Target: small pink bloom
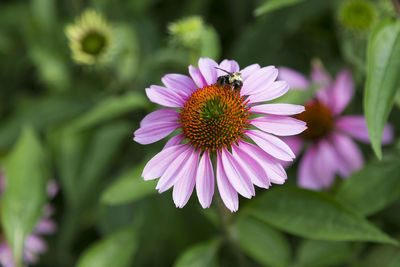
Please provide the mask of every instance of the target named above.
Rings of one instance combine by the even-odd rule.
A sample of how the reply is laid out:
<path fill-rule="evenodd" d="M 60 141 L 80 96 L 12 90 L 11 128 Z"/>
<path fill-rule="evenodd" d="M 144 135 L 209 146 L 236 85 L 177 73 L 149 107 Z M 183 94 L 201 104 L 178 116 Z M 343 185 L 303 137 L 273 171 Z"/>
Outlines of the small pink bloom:
<path fill-rule="evenodd" d="M 334 180 L 335 174 L 339 174 L 342 178 L 346 178 L 352 173 L 362 167 L 364 163 L 362 154 L 356 144 L 350 137 L 358 140 L 362 142 L 369 142 L 368 132 L 364 116 L 358 115 L 340 115 L 344 110 L 352 99 L 354 95 L 354 85 L 350 71 L 345 69 L 339 72 L 335 80 L 332 81 L 331 77 L 326 73 L 321 64 L 314 64 L 311 75 L 311 84 L 318 84 L 320 87 L 313 99 L 306 103 L 304 112 L 295 117 L 306 122 L 308 128 L 301 135 L 293 137 L 287 137 L 283 139 L 291 148 L 296 155 L 300 153 L 303 146 L 305 146 L 306 150 L 300 162 L 298 172 L 298 184 L 302 187 L 317 190 L 330 187 Z M 307 80 L 303 75 L 293 70 L 287 68 L 283 68 L 284 71 L 280 71 L 279 79 L 291 82 L 294 88 L 307 89 L 307 84 L 303 80 Z M 387 125 L 384 130 L 382 142 L 385 144 L 391 142 L 393 138 L 391 126 Z M 303 87 L 296 87 L 296 85 L 303 85 Z"/>
<path fill-rule="evenodd" d="M 56 225 L 54 221 L 50 219 L 51 215 L 53 214 L 51 205 L 47 204 L 43 210 L 43 215 L 41 219 L 36 225 L 35 230 L 29 235 L 27 237 L 25 241 L 24 254 L 24 262 L 29 265 L 37 263 L 39 259 L 38 254 L 42 254 L 46 252 L 47 246 L 44 240 L 39 235 L 53 234 L 56 230 Z M 9 267 L 13 267 L 15 266 L 12 254 L 12 252 L 5 239 L 4 236 L 0 236 L 0 262 L 1 266 Z M 47 186 L 47 191 L 49 198 L 53 198 L 56 194 L 58 190 L 58 184 L 52 179 Z M 0 198 L 6 188 L 6 178 L 4 174 L 0 170 Z"/>
<path fill-rule="evenodd" d="M 148 144 L 161 140 L 177 130 L 178 134 L 171 138 L 160 152 L 151 159 L 144 168 L 142 176 L 146 181 L 159 178 L 156 189 L 161 193 L 173 187 L 173 199 L 177 207 L 182 208 L 188 201 L 195 187 L 200 204 L 204 208 L 211 206 L 215 181 L 221 197 L 227 208 L 234 212 L 238 210 L 238 193 L 247 198 L 255 196 L 255 185 L 266 189 L 273 183 L 283 184 L 286 178 L 286 174 L 281 164 L 281 160 L 292 161 L 295 156 L 289 146 L 276 136 L 290 136 L 298 134 L 307 129 L 304 122 L 287 116 L 298 114 L 304 111 L 304 106 L 285 104 L 266 104 L 262 103 L 283 95 L 290 89 L 286 81 L 276 81 L 278 70 L 272 66 L 262 68 L 257 64 L 251 65 L 241 70 L 237 62 L 232 60 L 224 60 L 219 64 L 209 58 L 199 58 L 198 67 L 189 66 L 190 77 L 182 74 L 167 74 L 161 79 L 164 86 L 153 85 L 146 89 L 146 94 L 151 101 L 166 107 L 150 113 L 141 121 L 139 129 L 134 132 L 134 140 L 142 144 Z M 227 74 L 216 67 L 232 72 L 240 72 L 244 84 L 240 90 L 216 84 L 219 77 Z"/>

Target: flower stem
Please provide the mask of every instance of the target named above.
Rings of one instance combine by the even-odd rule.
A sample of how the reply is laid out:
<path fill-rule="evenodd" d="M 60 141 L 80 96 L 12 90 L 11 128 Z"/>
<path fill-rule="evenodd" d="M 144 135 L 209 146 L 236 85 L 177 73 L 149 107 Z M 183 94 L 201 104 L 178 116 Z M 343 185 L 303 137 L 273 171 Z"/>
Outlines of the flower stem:
<path fill-rule="evenodd" d="M 232 225 L 234 218 L 234 213 L 230 212 L 225 206 L 218 192 L 215 196 L 215 200 L 217 212 L 221 229 L 228 245 L 232 250 L 237 259 L 237 266 L 249 266 L 245 256 L 242 251 L 238 245 L 233 233 L 232 229 Z M 214 173 L 216 176 L 216 158 L 212 158 Z"/>

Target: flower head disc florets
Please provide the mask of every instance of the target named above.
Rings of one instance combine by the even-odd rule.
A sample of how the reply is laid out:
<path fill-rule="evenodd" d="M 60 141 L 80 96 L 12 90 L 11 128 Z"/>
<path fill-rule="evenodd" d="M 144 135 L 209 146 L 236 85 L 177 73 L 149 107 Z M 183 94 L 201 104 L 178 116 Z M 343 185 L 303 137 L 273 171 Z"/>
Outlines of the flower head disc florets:
<path fill-rule="evenodd" d="M 375 11 L 376 7 L 369 1 L 361 0 L 348 0 L 343 3 L 341 7 L 339 15 L 342 25 L 351 30 L 360 31 L 364 31 L 370 29 L 373 23 L 376 16 Z"/>
<path fill-rule="evenodd" d="M 102 52 L 105 46 L 107 46 L 107 41 L 105 37 L 101 34 L 95 31 L 91 31 L 93 32 L 88 32 L 82 39 L 81 43 L 81 47 L 83 51 L 94 56 L 96 56 Z"/>
<path fill-rule="evenodd" d="M 246 105 L 245 97 L 236 92 L 227 86 L 223 87 L 222 86 L 210 85 L 193 92 L 181 110 L 180 117 L 181 128 L 184 136 L 190 143 L 194 147 L 203 151 L 214 151 L 219 150 L 225 147 L 229 147 L 233 143 L 237 143 L 239 138 L 244 138 L 244 130 L 249 128 L 248 120 L 250 116 L 249 109 Z"/>
<path fill-rule="evenodd" d="M 77 18 L 74 24 L 67 25 L 65 30 L 74 59 L 77 63 L 91 65 L 98 63 L 103 63 L 109 61 L 115 47 L 114 34 L 113 27 L 105 20 L 101 14 L 93 10 L 86 10 L 81 16 Z"/>
<path fill-rule="evenodd" d="M 307 139 L 316 140 L 326 136 L 333 130 L 334 122 L 334 117 L 330 109 L 323 104 L 319 101 L 316 100 L 311 102 L 305 106 L 305 111 L 302 113 L 297 115 L 296 118 L 303 121 L 307 122 L 307 129 L 301 133 L 301 136 Z"/>

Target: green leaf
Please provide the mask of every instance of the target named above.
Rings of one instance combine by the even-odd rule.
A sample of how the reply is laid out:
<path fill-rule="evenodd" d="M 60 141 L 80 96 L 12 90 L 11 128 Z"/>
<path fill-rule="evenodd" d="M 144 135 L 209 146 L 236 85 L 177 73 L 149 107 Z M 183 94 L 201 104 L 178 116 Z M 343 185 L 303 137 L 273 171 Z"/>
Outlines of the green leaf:
<path fill-rule="evenodd" d="M 21 130 L 21 125 L 29 124 L 37 130 L 57 125 L 73 117 L 87 109 L 90 101 L 84 100 L 80 98 L 73 98 L 63 96 L 65 97 L 44 97 L 31 100 L 24 105 L 18 108 L 16 112 L 5 121 L 0 124 L 0 149 L 6 148 L 13 143 Z"/>
<path fill-rule="evenodd" d="M 7 187 L 2 198 L 1 209 L 1 216 L 2 222 L 8 242 L 11 247 L 18 266 L 23 256 L 24 241 L 27 235 L 32 232 L 37 222 L 42 215 L 42 209 L 46 199 L 46 185 L 49 178 L 49 171 L 47 163 L 46 155 L 37 137 L 31 128 L 25 128 L 22 133 L 18 141 L 7 158 L 4 166 L 5 176 Z"/>
<path fill-rule="evenodd" d="M 79 131 L 87 129 L 95 126 L 106 121 L 122 115 L 129 112 L 133 111 L 133 110 L 147 107 L 149 104 L 149 102 L 142 94 L 131 93 L 121 96 L 110 97 L 97 104 L 93 109 L 87 112 L 72 122 L 71 123 L 68 128 L 69 131 Z"/>
<path fill-rule="evenodd" d="M 143 170 L 145 164 L 139 164 L 139 165 L 126 172 L 107 188 L 103 194 L 101 199 L 103 203 L 110 205 L 116 205 L 123 204 L 139 200 L 149 195 L 156 193 L 155 187 L 156 183 L 153 181 L 145 181 L 141 178 L 141 174 Z"/>
<path fill-rule="evenodd" d="M 30 51 L 30 56 L 37 69 L 39 75 L 42 81 L 46 84 L 49 89 L 66 90 L 70 85 L 71 79 L 71 75 L 70 71 L 65 63 L 65 58 L 58 51 L 53 48 L 40 44 L 36 44 L 31 46 Z"/>
<path fill-rule="evenodd" d="M 364 252 L 362 257 L 359 257 L 358 262 L 353 266 L 372 267 L 381 266 L 390 267 L 400 266 L 398 265 L 389 265 L 391 264 L 395 264 L 397 260 L 399 255 L 399 251 L 398 247 L 395 247 L 387 245 L 376 245 L 371 247 Z"/>
<path fill-rule="evenodd" d="M 57 13 L 56 5 L 56 1 L 54 0 L 32 0 L 31 3 L 31 10 L 32 18 L 33 22 L 39 26 L 40 30 L 48 31 L 55 25 Z"/>
<path fill-rule="evenodd" d="M 96 192 L 101 179 L 109 168 L 111 162 L 119 151 L 118 150 L 123 142 L 130 142 L 129 132 L 130 126 L 128 123 L 122 122 L 114 122 L 99 128 L 93 135 L 90 142 L 89 147 L 84 159 L 80 175 L 80 178 L 75 185 L 77 193 L 80 197 L 80 201 L 87 202 L 84 200 L 92 200 L 92 193 Z"/>
<path fill-rule="evenodd" d="M 257 16 L 265 14 L 274 10 L 275 10 L 295 4 L 304 1 L 302 0 L 267 0 L 266 2 L 257 8 L 254 12 L 255 15 Z"/>
<path fill-rule="evenodd" d="M 53 132 L 50 138 L 55 147 L 57 164 L 60 174 L 60 178 L 69 206 L 75 208 L 81 208 L 87 204 L 85 199 L 89 200 L 93 197 L 92 193 L 99 189 L 99 182 L 104 175 L 108 170 L 110 163 L 115 157 L 122 142 L 128 142 L 130 125 L 122 120 L 116 122 L 107 124 L 99 128 L 92 132 L 72 132 L 67 129 L 63 129 Z"/>
<path fill-rule="evenodd" d="M 332 266 L 336 266 L 344 263 L 351 257 L 353 252 L 351 247 L 349 243 L 343 242 L 330 241 L 310 240 L 304 240 L 299 247 L 296 261 L 295 266 L 300 267 L 315 267 Z"/>
<path fill-rule="evenodd" d="M 261 264 L 269 266 L 288 266 L 290 259 L 290 246 L 284 235 L 272 228 L 267 224 L 251 217 L 245 217 L 243 216 L 238 219 L 232 229 L 234 235 L 238 241 L 238 243 L 242 250 Z"/>
<path fill-rule="evenodd" d="M 400 266 L 400 252 L 398 253 L 397 254 L 394 258 L 393 258 L 388 266 L 389 267 L 396 267 Z"/>
<path fill-rule="evenodd" d="M 395 97 L 395 103 L 398 109 L 400 109 L 400 90 L 398 90 Z"/>
<path fill-rule="evenodd" d="M 68 205 L 76 207 L 79 203 L 78 195 L 76 193 L 77 184 L 81 173 L 80 167 L 84 157 L 87 136 L 82 133 L 68 133 L 64 131 L 55 131 L 50 136 L 50 140 L 54 145 L 56 166 L 60 174 L 60 180 L 63 192 L 65 194 Z"/>
<path fill-rule="evenodd" d="M 111 266 L 116 267 L 121 267 L 130 266 L 131 261 L 134 254 L 138 246 L 138 238 L 137 227 L 130 226 L 129 228 L 123 229 L 99 241 L 87 249 L 80 258 L 77 264 L 77 267 L 107 267 Z"/>
<path fill-rule="evenodd" d="M 366 166 L 359 171 L 351 175 L 349 179 L 345 181 L 336 196 L 339 200 L 349 205 L 359 212 L 364 215 L 370 215 L 379 211 L 400 198 L 400 161 L 399 157 L 394 159 L 388 159 L 381 162 L 375 162 Z M 371 196 L 373 196 L 373 201 L 371 201 Z"/>
<path fill-rule="evenodd" d="M 119 78 L 122 82 L 126 82 L 131 81 L 135 78 L 138 72 L 139 63 L 140 55 L 140 49 L 137 37 L 135 32 L 132 27 L 132 25 L 120 24 L 116 29 L 116 33 L 118 37 L 119 42 L 117 44 L 117 48 L 118 52 L 117 61 L 115 65 Z"/>
<path fill-rule="evenodd" d="M 388 117 L 394 102 L 396 92 L 400 84 L 400 75 L 397 73 L 400 68 L 400 21 L 387 19 L 378 25 L 373 31 L 368 42 L 367 55 L 367 76 L 364 99 L 364 110 L 367 122 L 368 130 L 371 141 L 372 147 L 378 158 L 382 158 L 381 145 L 382 133 Z"/>
<path fill-rule="evenodd" d="M 395 244 L 398 242 L 388 236 L 351 209 L 338 202 L 332 197 L 326 193 L 307 190 L 294 187 L 285 186 L 271 190 L 252 202 L 248 207 L 248 212 L 257 218 L 270 224 L 286 232 L 308 238 L 321 240 L 344 241 L 368 241 Z"/>
<path fill-rule="evenodd" d="M 174 267 L 214 267 L 218 266 L 216 254 L 220 244 L 220 240 L 214 239 L 213 240 L 198 244 L 191 247 L 185 251 L 183 253 L 174 264 Z"/>

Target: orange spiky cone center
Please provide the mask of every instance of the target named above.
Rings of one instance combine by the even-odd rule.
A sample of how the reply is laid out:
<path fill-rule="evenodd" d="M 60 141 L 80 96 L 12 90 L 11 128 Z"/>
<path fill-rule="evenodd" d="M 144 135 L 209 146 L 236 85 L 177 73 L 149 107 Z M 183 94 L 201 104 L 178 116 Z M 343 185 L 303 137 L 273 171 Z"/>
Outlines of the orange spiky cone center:
<path fill-rule="evenodd" d="M 232 143 L 237 143 L 239 138 L 244 138 L 244 130 L 249 128 L 249 124 L 248 120 L 250 116 L 249 109 L 245 100 L 244 96 L 240 96 L 240 93 L 233 90 L 228 86 L 223 87 L 215 85 L 210 85 L 199 89 L 191 94 L 181 110 L 180 117 L 181 129 L 185 138 L 193 147 L 202 151 L 214 151 L 219 150 L 225 147 L 230 147 Z"/>

